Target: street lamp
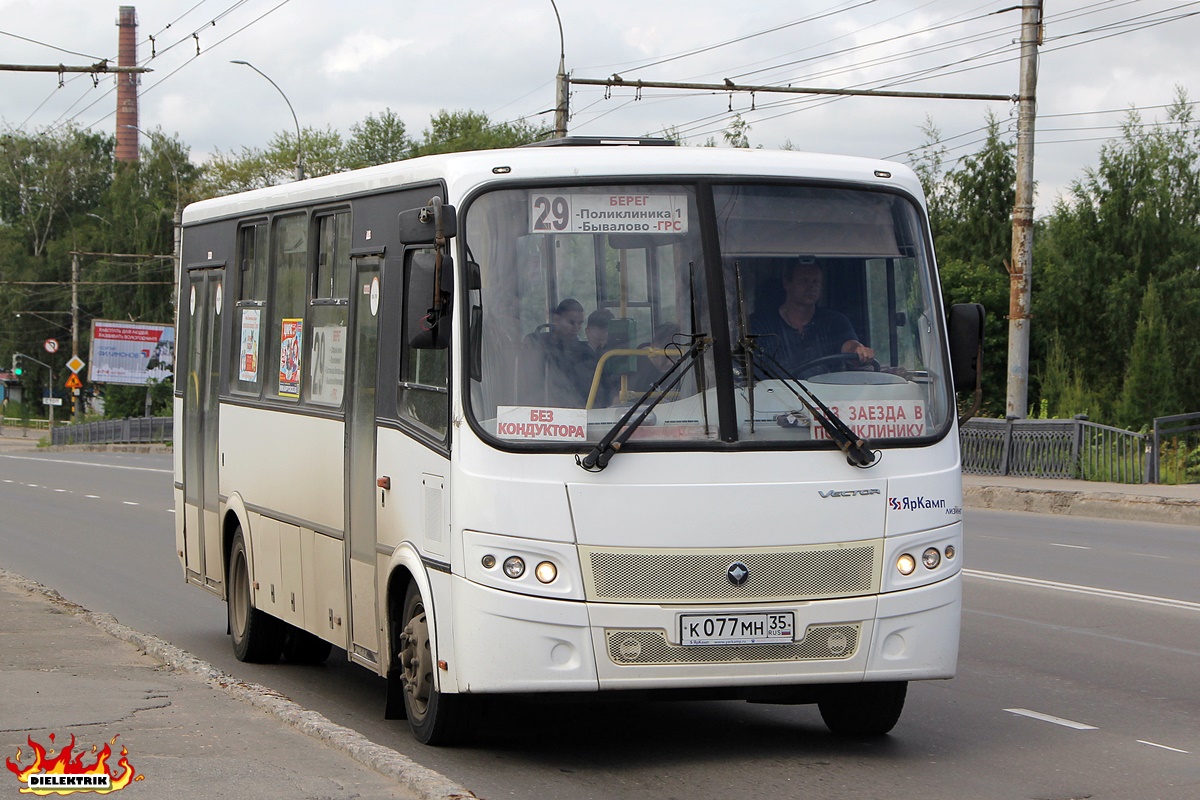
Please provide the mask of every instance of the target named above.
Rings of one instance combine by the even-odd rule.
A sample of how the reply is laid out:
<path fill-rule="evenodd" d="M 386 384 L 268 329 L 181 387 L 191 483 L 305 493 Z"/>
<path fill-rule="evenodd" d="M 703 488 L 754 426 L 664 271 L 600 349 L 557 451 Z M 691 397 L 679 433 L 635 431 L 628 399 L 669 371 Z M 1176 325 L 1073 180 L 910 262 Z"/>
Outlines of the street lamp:
<path fill-rule="evenodd" d="M 563 138 L 567 136 L 567 124 L 569 112 L 569 89 L 568 80 L 565 69 L 565 42 L 561 19 L 555 1 L 550 0 L 558 23 L 560 38 L 560 59 L 556 81 L 555 124 L 555 138 Z"/>
<path fill-rule="evenodd" d="M 231 60 L 230 63 L 248 66 L 267 80 L 280 93 L 292 114 L 296 126 L 297 142 L 297 152 L 295 170 L 295 180 L 304 180 L 304 171 L 302 155 L 301 132 L 297 116 L 292 105 L 283 91 L 272 79 L 248 61 L 240 60 Z"/>

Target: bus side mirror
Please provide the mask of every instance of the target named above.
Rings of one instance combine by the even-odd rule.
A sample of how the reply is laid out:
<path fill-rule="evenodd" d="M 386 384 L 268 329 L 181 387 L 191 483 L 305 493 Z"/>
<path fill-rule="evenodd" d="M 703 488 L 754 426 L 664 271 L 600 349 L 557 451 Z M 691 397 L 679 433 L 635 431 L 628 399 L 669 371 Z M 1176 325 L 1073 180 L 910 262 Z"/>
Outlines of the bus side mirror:
<path fill-rule="evenodd" d="M 439 198 L 434 198 L 434 202 L 429 205 L 404 211 L 399 214 L 398 223 L 400 241 L 406 244 L 434 244 L 438 238 L 440 217 L 440 231 L 444 240 L 457 236 L 457 216 L 454 206 L 442 205 Z"/>
<path fill-rule="evenodd" d="M 411 256 L 408 266 L 406 285 L 407 338 L 411 349 L 447 349 L 451 338 L 451 302 L 454 270 L 452 257 L 448 254 L 437 254 L 430 252 L 417 252 Z"/>
<path fill-rule="evenodd" d="M 981 303 L 953 304 L 948 317 L 948 329 L 951 370 L 955 392 L 971 392 L 980 390 L 981 380 L 981 363 L 984 332 L 985 311 Z"/>

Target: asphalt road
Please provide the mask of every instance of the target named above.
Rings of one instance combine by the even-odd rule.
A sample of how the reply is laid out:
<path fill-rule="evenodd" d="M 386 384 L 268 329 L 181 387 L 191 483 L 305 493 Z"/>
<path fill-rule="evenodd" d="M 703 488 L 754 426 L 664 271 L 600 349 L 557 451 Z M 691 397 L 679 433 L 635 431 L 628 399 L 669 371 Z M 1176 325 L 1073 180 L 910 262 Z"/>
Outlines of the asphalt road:
<path fill-rule="evenodd" d="M 244 665 L 233 659 L 225 631 L 223 603 L 184 583 L 174 551 L 170 456 L 29 452 L 0 455 L 0 565 L 55 588 L 70 599 L 177 644 L 235 676 L 265 684 L 472 789 L 484 798 L 783 798 L 1096 798 L 1194 800 L 1200 791 L 1200 531 L 1174 526 L 1000 512 L 967 513 L 965 605 L 959 675 L 954 681 L 912 684 L 904 716 L 891 736 L 875 741 L 844 740 L 829 735 L 814 708 L 752 705 L 738 702 L 495 703 L 481 721 L 474 743 L 454 750 L 416 745 L 403 724 L 382 720 L 383 681 L 333 656 L 323 667 Z"/>

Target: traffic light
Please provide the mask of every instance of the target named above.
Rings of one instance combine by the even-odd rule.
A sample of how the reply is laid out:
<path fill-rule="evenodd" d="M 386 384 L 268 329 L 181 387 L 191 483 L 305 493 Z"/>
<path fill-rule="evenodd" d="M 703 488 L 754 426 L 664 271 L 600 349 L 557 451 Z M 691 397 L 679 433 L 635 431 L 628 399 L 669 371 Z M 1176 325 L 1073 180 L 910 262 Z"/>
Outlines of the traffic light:
<path fill-rule="evenodd" d="M 19 361 L 19 355 L 15 354 L 12 357 L 12 371 L 14 375 L 20 377 L 23 373 L 23 367 L 20 366 Z"/>

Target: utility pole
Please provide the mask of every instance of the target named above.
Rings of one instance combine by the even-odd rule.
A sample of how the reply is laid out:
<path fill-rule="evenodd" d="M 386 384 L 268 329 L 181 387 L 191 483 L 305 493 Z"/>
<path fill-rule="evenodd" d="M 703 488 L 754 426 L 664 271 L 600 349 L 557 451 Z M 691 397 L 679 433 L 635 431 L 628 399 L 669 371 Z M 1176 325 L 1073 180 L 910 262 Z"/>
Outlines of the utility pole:
<path fill-rule="evenodd" d="M 1042 37 L 1042 0 L 1025 0 L 1022 10 L 1022 26 L 1017 140 L 1015 202 L 1012 218 L 1012 248 L 1009 268 L 1010 278 L 1009 339 L 1006 414 L 1009 418 L 1023 419 L 1027 417 L 1029 368 L 1032 253 L 1034 217 L 1034 137 L 1035 127 L 1038 47 Z"/>
<path fill-rule="evenodd" d="M 79 274 L 79 252 L 72 252 L 71 308 L 72 322 L 71 330 L 72 334 L 72 360 L 78 358 L 79 334 L 79 305 L 78 296 Z M 83 397 L 81 389 L 72 389 L 73 421 L 78 425 L 82 420 L 82 413 Z"/>

